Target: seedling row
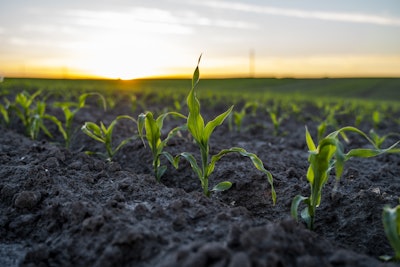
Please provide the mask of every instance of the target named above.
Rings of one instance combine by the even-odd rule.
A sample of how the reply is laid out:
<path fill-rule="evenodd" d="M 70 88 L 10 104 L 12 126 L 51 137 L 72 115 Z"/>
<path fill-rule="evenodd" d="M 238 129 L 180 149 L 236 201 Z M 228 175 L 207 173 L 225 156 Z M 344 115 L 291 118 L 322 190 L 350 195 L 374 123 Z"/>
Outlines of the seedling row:
<path fill-rule="evenodd" d="M 206 196 L 223 191 L 229 194 L 232 183 L 228 180 L 213 184 L 213 173 L 221 159 L 229 154 L 237 154 L 244 158 L 265 177 L 273 204 L 281 198 L 274 188 L 274 174 L 266 166 L 260 157 L 253 152 L 237 146 L 228 147 L 214 153 L 211 140 L 217 128 L 227 126 L 227 136 L 236 132 L 249 133 L 261 129 L 278 138 L 289 134 L 285 129 L 285 121 L 292 120 L 303 121 L 308 124 L 304 131 L 309 165 L 306 175 L 310 188 L 309 196 L 298 195 L 292 200 L 291 214 L 294 219 L 301 218 L 309 229 L 314 230 L 318 207 L 321 203 L 322 190 L 326 184 L 331 173 L 335 174 L 337 185 L 345 168 L 345 162 L 355 157 L 368 158 L 387 153 L 399 153 L 400 132 L 381 132 L 381 125 L 385 125 L 385 120 L 391 120 L 400 125 L 399 119 L 390 115 L 398 113 L 397 106 L 362 105 L 349 101 L 320 102 L 311 100 L 291 101 L 287 98 L 271 99 L 233 99 L 236 105 L 226 106 L 224 97 L 205 97 L 203 102 L 198 87 L 200 77 L 200 58 L 193 74 L 191 87 L 182 98 L 182 94 L 162 96 L 153 93 L 145 94 L 130 94 L 126 92 L 117 98 L 111 95 L 95 92 L 83 93 L 78 96 L 72 95 L 66 96 L 69 101 L 58 101 L 56 97 L 45 90 L 39 90 L 32 92 L 23 91 L 18 93 L 3 91 L 0 109 L 2 127 L 22 132 L 31 139 L 48 138 L 57 140 L 68 149 L 72 147 L 76 136 L 82 133 L 95 142 L 101 143 L 102 149 L 85 151 L 88 155 L 99 156 L 110 162 L 129 142 L 140 142 L 147 148 L 152 157 L 153 178 L 162 183 L 162 178 L 168 168 L 178 169 L 181 161 L 186 161 L 192 169 L 194 175 L 200 182 L 202 191 Z M 384 259 L 400 260 L 400 205 L 394 208 L 384 207 L 382 220 L 386 235 L 395 252 L 394 257 L 388 256 Z M 100 116 L 98 121 L 86 121 L 80 124 L 79 111 L 90 107 L 99 110 L 98 114 L 107 114 L 120 101 L 129 101 L 131 109 L 125 114 L 119 115 L 106 122 Z M 197 146 L 197 152 L 187 151 L 172 154 L 169 149 L 170 142 L 184 136 L 190 142 Z M 122 140 L 113 140 L 117 125 L 127 125 L 133 130 Z M 203 113 L 204 107 L 209 110 L 221 110 L 217 116 L 211 118 L 209 113 Z M 153 104 L 159 105 L 167 99 L 170 103 L 162 109 L 152 110 Z M 303 113 L 305 105 L 312 106 L 315 112 Z M 164 128 L 166 121 L 176 126 L 168 129 Z M 352 138 L 364 140 L 349 145 Z M 342 125 L 342 121 L 353 121 L 352 125 Z M 370 128 L 366 132 L 360 129 Z M 303 210 L 297 212 L 304 205 Z"/>

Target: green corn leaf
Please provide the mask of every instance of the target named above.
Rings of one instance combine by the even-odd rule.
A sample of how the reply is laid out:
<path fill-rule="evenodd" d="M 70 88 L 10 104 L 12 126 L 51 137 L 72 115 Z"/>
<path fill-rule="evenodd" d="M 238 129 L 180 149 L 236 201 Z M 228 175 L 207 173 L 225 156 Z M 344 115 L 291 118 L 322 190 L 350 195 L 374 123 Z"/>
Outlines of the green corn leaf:
<path fill-rule="evenodd" d="M 376 145 L 374 141 L 366 134 L 362 131 L 357 128 L 351 126 L 347 126 L 333 132 L 326 137 L 331 137 L 336 138 L 338 134 L 341 134 L 343 138 L 344 135 L 345 142 L 348 139 L 345 134 L 345 132 L 353 132 L 358 134 L 365 138 L 365 139 L 375 147 L 376 147 Z"/>
<path fill-rule="evenodd" d="M 315 177 L 313 169 L 313 165 L 311 163 L 310 166 L 308 168 L 306 178 L 307 176 L 307 179 L 312 186 L 314 183 Z M 312 162 L 314 161 L 309 161 Z"/>
<path fill-rule="evenodd" d="M 189 110 L 189 114 L 187 120 L 188 129 L 190 133 L 191 133 L 193 137 L 198 143 L 202 143 L 204 134 L 203 135 L 204 129 L 204 120 L 201 115 L 200 112 L 200 104 L 196 96 L 195 95 L 194 89 L 192 89 L 189 93 L 188 97 L 187 98 L 187 102 Z"/>
<path fill-rule="evenodd" d="M 392 148 L 394 149 L 392 149 L 386 152 L 389 153 L 400 153 L 400 148 L 398 149 Z"/>
<path fill-rule="evenodd" d="M 161 166 L 160 156 L 162 155 L 166 156 L 169 161 L 175 166 L 178 164 L 169 153 L 163 153 L 164 148 L 169 140 L 171 138 L 177 134 L 182 129 L 186 128 L 186 126 L 179 126 L 171 130 L 168 134 L 167 138 L 161 141 L 161 130 L 163 126 L 163 121 L 168 115 L 172 115 L 177 116 L 182 118 L 186 118 L 185 116 L 179 113 L 175 112 L 168 112 L 161 115 L 155 120 L 151 112 L 147 112 L 144 114 L 140 114 L 138 118 L 138 129 L 139 135 L 142 141 L 145 146 L 143 135 L 143 128 L 146 132 L 146 138 L 151 150 L 153 158 L 153 164 L 154 174 L 158 182 L 166 170 L 166 166 Z"/>
<path fill-rule="evenodd" d="M 123 146 L 127 144 L 132 138 L 127 138 L 121 142 L 115 149 L 113 149 L 112 136 L 114 128 L 119 120 L 124 119 L 128 119 L 136 123 L 137 123 L 135 119 L 127 115 L 122 115 L 115 118 L 107 128 L 102 121 L 100 122 L 100 126 L 92 122 L 87 122 L 82 126 L 81 130 L 90 137 L 100 142 L 105 144 L 106 151 L 109 158 L 110 161 L 117 151 Z"/>
<path fill-rule="evenodd" d="M 86 93 L 81 95 L 80 95 L 78 103 L 79 108 L 83 108 L 85 105 L 86 99 L 90 94 L 91 93 Z"/>
<path fill-rule="evenodd" d="M 382 217 L 385 233 L 388 239 L 390 244 L 394 250 L 395 254 L 394 259 L 396 260 L 400 260 L 400 205 L 398 205 L 398 206 L 394 208 L 390 208 L 389 206 L 385 206 L 383 210 L 383 214 Z"/>
<path fill-rule="evenodd" d="M 317 129 L 318 140 L 321 140 L 326 131 L 327 125 L 326 121 L 322 121 L 324 122 L 320 123 Z"/>
<path fill-rule="evenodd" d="M 92 96 L 98 96 L 100 99 L 104 110 L 108 109 L 107 108 L 106 100 L 105 100 L 104 96 L 98 93 L 85 93 L 81 95 L 80 95 L 78 104 L 79 106 L 79 108 L 83 108 L 85 106 L 87 97 Z"/>
<path fill-rule="evenodd" d="M 38 128 L 36 129 L 35 130 L 35 140 L 37 137 L 39 132 L 39 127 L 44 133 L 45 134 L 51 138 L 53 138 L 53 136 L 52 135 L 43 122 L 43 121 L 45 117 L 43 114 L 42 116 L 38 116 L 38 117 L 36 121 L 36 122 L 38 126 L 37 126 Z"/>
<path fill-rule="evenodd" d="M 124 146 L 129 142 L 130 142 L 132 138 L 127 138 L 122 141 L 120 143 L 113 151 L 112 155 L 110 156 L 112 156 Z"/>
<path fill-rule="evenodd" d="M 166 151 L 163 151 L 162 154 L 175 168 L 178 168 L 179 160 L 179 156 L 176 158 L 174 158 L 171 154 Z"/>
<path fill-rule="evenodd" d="M 159 143 L 160 143 L 161 134 L 160 129 L 156 120 L 154 120 L 153 115 L 151 112 L 147 112 L 146 115 L 145 125 L 146 133 L 146 137 L 148 141 L 150 147 L 152 151 L 156 151 Z"/>
<path fill-rule="evenodd" d="M 272 112 L 268 113 L 270 114 L 271 122 L 272 120 L 273 125 L 277 125 L 278 123 L 277 117 L 276 113 Z"/>
<path fill-rule="evenodd" d="M 181 126 L 176 127 L 169 132 L 167 137 L 164 139 L 163 144 L 164 145 L 166 145 L 170 139 L 177 135 L 178 133 L 182 131 L 187 130 L 187 126 L 186 124 Z"/>
<path fill-rule="evenodd" d="M 196 69 L 195 69 L 192 79 L 192 88 L 196 88 L 195 87 L 199 81 L 200 74 L 199 71 L 199 66 L 202 55 L 202 53 L 199 57 Z"/>
<path fill-rule="evenodd" d="M 379 150 L 373 149 L 367 149 L 361 148 L 363 149 L 353 149 L 349 151 L 346 155 L 348 159 L 352 157 L 360 157 L 364 158 L 373 157 L 378 155 L 382 153 L 384 153 Z"/>
<path fill-rule="evenodd" d="M 349 139 L 344 131 L 341 131 L 340 134 L 343 139 L 346 143 L 349 143 L 350 142 Z"/>
<path fill-rule="evenodd" d="M 319 206 L 321 198 L 322 189 L 328 179 L 328 173 L 330 169 L 330 162 L 334 154 L 336 149 L 335 145 L 335 139 L 331 138 L 324 138 L 320 143 L 317 149 L 318 153 L 316 154 L 311 154 L 309 159 L 310 165 L 307 174 L 307 178 L 311 185 L 311 195 L 310 200 L 314 206 Z"/>
<path fill-rule="evenodd" d="M 65 107 L 66 108 L 62 108 L 66 122 L 66 126 L 69 127 L 71 125 L 72 121 L 72 120 L 77 112 L 78 110 L 77 108 L 76 110 L 72 112 L 69 108 Z"/>
<path fill-rule="evenodd" d="M 214 186 L 211 191 L 222 192 L 220 191 L 225 191 L 231 188 L 232 184 L 232 183 L 228 181 L 223 181 L 225 182 L 221 182 Z"/>
<path fill-rule="evenodd" d="M 335 165 L 336 179 L 339 180 L 342 175 L 344 168 L 344 164 L 346 160 L 346 155 L 344 154 L 342 146 L 341 147 L 340 142 L 336 147 L 335 156 L 336 162 L 335 160 Z"/>
<path fill-rule="evenodd" d="M 202 143 L 203 134 L 204 128 L 204 120 L 201 115 L 200 110 L 200 103 L 196 96 L 195 90 L 194 90 L 199 80 L 200 75 L 199 70 L 199 65 L 201 58 L 200 54 L 196 68 L 193 74 L 192 81 L 192 87 L 187 98 L 187 103 L 189 110 L 189 115 L 187 119 L 187 123 L 189 132 L 191 133 L 193 137 L 198 143 Z"/>
<path fill-rule="evenodd" d="M 300 203 L 308 199 L 308 197 L 300 196 L 302 195 L 297 195 L 297 197 L 296 195 L 292 201 L 291 206 L 291 215 L 297 222 L 298 220 L 298 210 Z"/>
<path fill-rule="evenodd" d="M 167 116 L 175 116 L 180 118 L 187 119 L 187 117 L 180 113 L 176 112 L 168 112 L 159 116 L 156 121 L 156 122 L 161 135 L 161 129 L 163 128 L 163 124 L 164 120 Z M 178 130 L 177 128 L 183 129 L 183 127 L 177 127 L 174 129 L 170 131 L 173 132 L 177 132 Z M 170 138 L 173 136 L 169 137 Z"/>
<path fill-rule="evenodd" d="M 307 126 L 306 129 L 306 142 L 309 150 L 311 151 L 315 151 L 317 149 L 313 140 L 312 139 L 311 134 L 309 132 Z"/>
<path fill-rule="evenodd" d="M 164 166 L 160 166 L 157 170 L 156 176 L 158 181 L 159 181 L 162 176 L 163 176 L 167 169 L 167 166 L 163 165 Z"/>
<path fill-rule="evenodd" d="M 301 217 L 306 223 L 308 229 L 313 229 L 314 227 L 314 222 L 315 218 L 310 213 L 310 206 L 307 206 L 307 207 L 303 209 L 301 213 Z M 310 200 L 308 199 L 303 200 L 306 202 Z"/>
<path fill-rule="evenodd" d="M 105 141 L 102 135 L 101 129 L 99 126 L 92 122 L 87 122 L 81 127 L 82 131 L 90 137 L 100 142 L 105 143 Z"/>
<path fill-rule="evenodd" d="M 9 124 L 9 117 L 7 109 L 2 105 L 0 103 L 0 113 L 1 113 L 6 124 Z"/>
<path fill-rule="evenodd" d="M 185 129 L 187 126 L 179 126 L 171 130 L 168 134 L 167 138 L 163 142 L 161 139 L 161 130 L 163 126 L 163 122 L 167 115 L 175 115 L 183 118 L 187 118 L 185 116 L 179 113 L 173 112 L 164 113 L 157 118 L 155 121 L 153 115 L 150 111 L 144 114 L 140 114 L 138 120 L 138 131 L 143 143 L 145 144 L 143 138 L 143 128 L 147 129 L 146 130 L 146 137 L 152 150 L 155 151 L 159 149 L 161 150 L 165 146 L 169 139 L 176 135 L 179 131 Z"/>
<path fill-rule="evenodd" d="M 100 133 L 99 131 L 100 135 L 104 135 L 102 134 L 104 133 L 106 137 L 108 130 L 106 126 L 105 126 L 103 122 L 100 122 Z"/>
<path fill-rule="evenodd" d="M 144 140 L 143 131 L 145 125 L 146 115 L 145 113 L 141 113 L 138 117 L 137 126 L 138 124 L 138 131 L 139 137 L 140 137 L 142 141 L 144 146 L 146 146 L 146 144 Z"/>
<path fill-rule="evenodd" d="M 228 110 L 218 116 L 213 120 L 208 122 L 204 129 L 203 134 L 203 140 L 205 140 L 208 142 L 209 139 L 215 128 L 223 123 L 224 121 L 231 112 L 233 108 L 233 106 L 231 106 Z"/>
<path fill-rule="evenodd" d="M 344 169 L 344 163 L 352 157 L 359 157 L 366 158 L 376 156 L 386 152 L 391 153 L 398 153 L 400 150 L 396 148 L 400 141 L 385 149 L 379 149 L 379 141 L 373 140 L 363 132 L 355 127 L 347 126 L 328 134 L 325 138 L 320 138 L 317 148 L 316 147 L 306 126 L 306 142 L 309 149 L 309 156 L 308 160 L 310 164 L 307 173 L 307 180 L 309 181 L 311 188 L 311 192 L 310 197 L 306 198 L 299 196 L 294 199 L 292 203 L 292 215 L 297 216 L 297 211 L 299 203 L 303 201 L 308 205 L 306 209 L 302 211 L 301 217 L 306 221 L 308 228 L 312 229 L 313 227 L 315 216 L 315 210 L 320 205 L 323 187 L 326 183 L 328 179 L 330 170 L 335 167 L 336 173 L 336 182 L 335 189 Z M 348 153 L 344 153 L 344 148 L 338 137 L 342 137 L 344 141 L 349 142 L 345 132 L 352 132 L 362 136 L 374 147 L 373 149 L 363 148 L 358 148 L 350 150 Z"/>
<path fill-rule="evenodd" d="M 190 164 L 192 168 L 201 181 L 203 177 L 203 174 L 201 168 L 199 167 L 195 158 L 192 154 L 187 152 L 182 152 L 184 153 L 181 153 L 177 156 L 176 156 L 174 160 L 174 164 L 175 168 L 178 168 L 179 158 L 182 157 L 187 160 Z"/>
<path fill-rule="evenodd" d="M 346 155 L 346 159 L 348 159 L 352 157 L 359 157 L 366 158 L 376 156 L 385 153 L 394 151 L 396 146 L 399 145 L 400 141 L 398 141 L 391 146 L 385 149 L 353 149 L 349 151 Z"/>
<path fill-rule="evenodd" d="M 156 123 L 159 129 L 162 129 L 163 127 L 163 123 L 165 118 L 169 115 L 171 114 L 168 112 L 163 114 L 162 114 L 156 119 Z"/>
<path fill-rule="evenodd" d="M 44 118 L 49 120 L 53 122 L 55 124 L 56 124 L 60 132 L 65 140 L 66 140 L 68 136 L 66 131 L 65 130 L 61 121 L 56 117 L 52 115 L 46 114 L 45 114 Z"/>

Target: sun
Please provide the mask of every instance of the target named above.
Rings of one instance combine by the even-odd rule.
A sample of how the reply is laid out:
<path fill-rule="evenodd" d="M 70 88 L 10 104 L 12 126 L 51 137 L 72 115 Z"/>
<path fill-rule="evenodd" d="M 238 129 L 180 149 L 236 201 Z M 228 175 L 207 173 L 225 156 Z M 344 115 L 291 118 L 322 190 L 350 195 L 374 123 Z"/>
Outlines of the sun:
<path fill-rule="evenodd" d="M 150 64 L 148 59 L 138 56 L 133 55 L 129 53 L 124 54 L 121 52 L 110 56 L 104 57 L 100 60 L 96 61 L 91 61 L 89 65 L 86 65 L 85 70 L 91 75 L 111 79 L 118 79 L 127 80 L 131 79 L 147 77 L 157 75 L 159 71 L 158 66 Z"/>
<path fill-rule="evenodd" d="M 162 71 L 168 63 L 168 57 L 164 53 L 157 45 L 164 42 L 163 39 L 145 35 L 130 35 L 125 32 L 118 31 L 116 32 L 110 32 L 106 35 L 92 38 L 89 46 L 80 47 L 80 60 L 75 62 L 80 66 L 90 75 L 113 79 L 132 79 L 152 76 L 163 75 Z"/>
<path fill-rule="evenodd" d="M 139 68 L 141 67 L 134 64 L 130 65 L 122 61 L 114 62 L 114 63 L 109 61 L 106 66 L 94 66 L 90 71 L 93 75 L 103 77 L 103 78 L 114 79 L 128 80 L 137 78 L 141 78 L 151 76 L 158 71 L 155 69 L 150 67 L 146 68 Z"/>

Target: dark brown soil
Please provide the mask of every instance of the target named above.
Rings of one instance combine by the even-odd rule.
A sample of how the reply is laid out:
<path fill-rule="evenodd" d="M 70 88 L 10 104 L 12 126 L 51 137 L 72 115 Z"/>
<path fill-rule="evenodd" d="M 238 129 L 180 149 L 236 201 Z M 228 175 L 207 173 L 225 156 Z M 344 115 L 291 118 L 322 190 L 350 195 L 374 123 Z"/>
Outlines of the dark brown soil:
<path fill-rule="evenodd" d="M 315 122 L 290 118 L 283 122 L 281 135 L 275 137 L 267 115 L 263 114 L 256 118 L 248 117 L 242 132 L 229 131 L 226 123 L 217 129 L 211 141 L 211 154 L 225 148 L 239 146 L 258 155 L 273 175 L 277 194 L 277 204 L 273 206 L 266 177 L 252 166 L 251 161 L 236 155 L 227 156 L 218 163 L 210 181 L 210 186 L 226 179 L 234 183 L 229 191 L 214 194 L 209 198 L 202 195 L 199 181 L 183 159 L 177 171 L 171 165 L 158 184 L 152 174 L 150 150 L 137 139 L 125 146 L 111 162 L 85 154 L 84 150 L 101 151 L 102 147 L 79 131 L 69 151 L 55 141 L 43 137 L 33 141 L 21 134 L 21 130 L 1 128 L 0 149 L 0 266 L 219 266 L 240 267 L 261 266 L 398 266 L 393 263 L 382 263 L 379 256 L 393 253 L 384 233 L 381 218 L 383 206 L 387 204 L 394 206 L 398 204 L 400 188 L 400 155 L 388 154 L 368 159 L 353 159 L 346 163 L 344 175 L 336 192 L 332 191 L 335 181 L 333 174 L 324 189 L 322 202 L 317 211 L 315 232 L 307 230 L 303 224 L 294 222 L 290 216 L 290 204 L 296 194 L 309 195 L 309 186 L 306 180 L 308 154 L 304 136 L 306 124 L 313 134 L 317 126 Z M 127 114 L 129 108 L 121 106 L 101 115 L 96 108 L 81 110 L 76 122 L 104 120 L 107 124 L 118 115 Z M 171 142 L 167 150 L 173 154 L 185 151 L 198 152 L 193 142 L 185 134 Z M 115 133 L 115 140 L 131 135 L 134 127 L 129 121 L 122 121 Z M 379 128 L 379 133 L 400 132 L 400 125 L 389 121 Z M 354 136 L 352 145 L 367 146 L 365 142 Z M 210 118 L 224 109 L 210 110 L 203 106 Z M 175 120 L 167 120 L 164 125 L 169 129 L 180 122 Z M 365 122 L 361 130 L 368 131 L 372 126 Z M 353 124 L 351 120 L 342 122 L 343 126 Z M 385 145 L 396 140 L 390 138 Z"/>

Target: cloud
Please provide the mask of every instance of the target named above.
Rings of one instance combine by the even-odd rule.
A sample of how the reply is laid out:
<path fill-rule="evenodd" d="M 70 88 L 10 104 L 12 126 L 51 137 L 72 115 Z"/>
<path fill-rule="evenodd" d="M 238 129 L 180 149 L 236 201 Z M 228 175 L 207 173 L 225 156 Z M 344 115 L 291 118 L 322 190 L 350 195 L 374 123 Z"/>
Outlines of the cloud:
<path fill-rule="evenodd" d="M 246 29 L 253 29 L 257 27 L 255 24 L 238 20 L 230 20 L 218 18 L 216 19 L 212 18 L 192 12 L 186 12 L 181 10 L 175 12 L 171 10 L 143 7 L 137 7 L 122 11 L 76 10 L 70 10 L 65 13 L 72 23 L 78 24 L 79 26 L 94 27 L 104 29 L 111 29 L 126 30 L 144 32 L 150 32 L 180 34 L 190 34 L 194 32 L 194 27 L 216 27 L 223 28 Z"/>
<path fill-rule="evenodd" d="M 315 11 L 311 11 L 299 9 L 291 9 L 274 7 L 268 6 L 254 5 L 235 2 L 217 1 L 207 1 L 198 5 L 204 5 L 213 8 L 225 9 L 227 10 L 242 11 L 252 13 L 291 17 L 309 19 L 314 19 L 345 22 L 360 23 L 393 26 L 400 27 L 400 18 L 394 17 L 387 17 L 376 15 L 357 13 L 335 12 Z"/>
<path fill-rule="evenodd" d="M 132 31 L 137 32 L 152 32 L 163 33 L 186 34 L 192 33 L 192 29 L 186 25 L 184 25 L 175 17 L 169 12 L 164 10 L 151 8 L 136 8 L 123 12 L 111 11 L 78 10 L 68 10 L 65 15 L 69 18 L 71 23 L 81 26 L 124 31 L 127 31 L 127 34 Z"/>

